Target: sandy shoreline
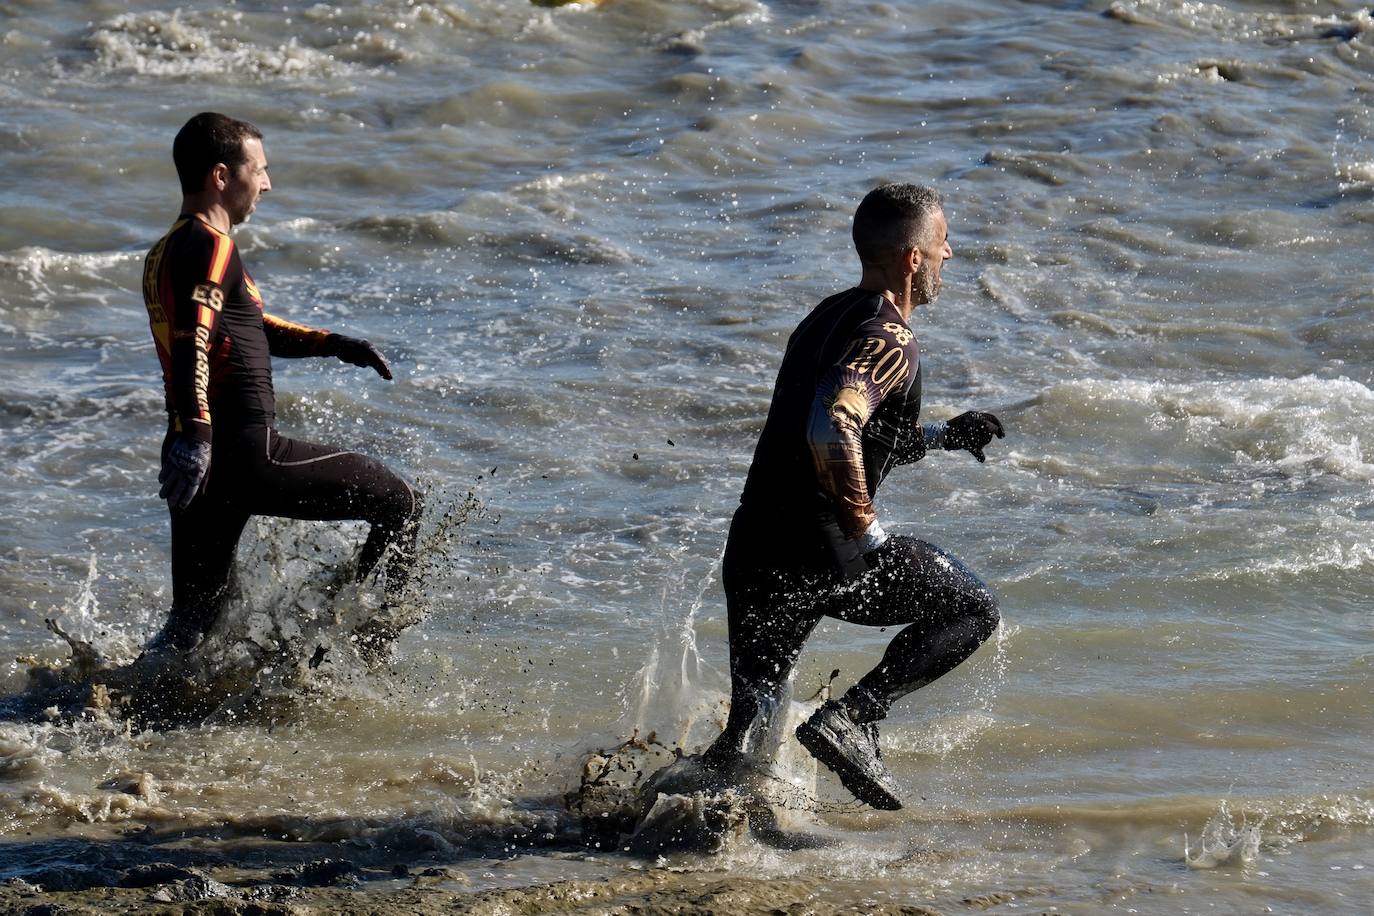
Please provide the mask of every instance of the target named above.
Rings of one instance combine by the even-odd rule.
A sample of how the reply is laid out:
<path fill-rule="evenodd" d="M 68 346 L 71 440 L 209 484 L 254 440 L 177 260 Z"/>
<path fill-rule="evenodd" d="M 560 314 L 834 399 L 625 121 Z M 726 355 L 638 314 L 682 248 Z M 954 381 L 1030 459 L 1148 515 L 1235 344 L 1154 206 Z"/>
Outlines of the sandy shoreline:
<path fill-rule="evenodd" d="M 96 886 L 78 890 L 47 890 L 13 879 L 0 888 L 0 914 L 148 912 L 155 913 L 276 914 L 343 913 L 402 914 L 523 914 L 546 913 L 607 914 L 876 914 L 880 916 L 931 916 L 941 911 L 917 904 L 878 903 L 871 901 L 837 902 L 843 891 L 818 880 L 749 878 L 721 873 L 689 874 L 660 869 L 606 879 L 556 881 L 523 887 L 474 891 L 460 888 L 461 876 L 433 867 L 420 868 L 408 877 L 396 878 L 367 872 L 339 873 L 340 886 L 304 886 L 274 882 L 270 875 L 220 882 L 215 870 L 165 866 L 150 867 L 123 880 L 149 884 L 139 887 Z M 978 909 L 1013 899 L 1010 894 L 996 899 L 967 899 L 961 909 Z"/>

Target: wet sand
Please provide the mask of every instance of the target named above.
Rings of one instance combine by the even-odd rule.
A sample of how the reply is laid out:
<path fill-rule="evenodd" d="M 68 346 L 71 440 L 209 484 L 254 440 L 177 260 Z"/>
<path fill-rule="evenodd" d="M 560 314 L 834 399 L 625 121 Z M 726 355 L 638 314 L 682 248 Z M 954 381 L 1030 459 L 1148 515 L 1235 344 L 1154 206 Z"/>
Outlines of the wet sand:
<path fill-rule="evenodd" d="M 151 867 L 119 879 L 141 887 L 99 886 L 80 890 L 48 891 L 15 883 L 0 889 L 0 913 L 99 913 L 140 911 L 152 913 L 289 914 L 319 913 L 426 914 L 614 913 L 653 914 L 873 914 L 877 916 L 932 916 L 944 911 L 918 904 L 843 899 L 856 890 L 808 879 L 781 880 L 650 870 L 641 875 L 609 879 L 555 881 L 534 886 L 477 891 L 465 890 L 444 867 L 398 864 L 395 871 L 410 870 L 405 878 L 371 869 L 347 870 L 335 859 L 335 868 L 324 867 L 289 884 L 268 869 L 249 874 L 173 866 Z M 976 911 L 1037 895 L 1031 890 L 963 898 L 958 909 Z M 311 881 L 337 881 L 339 886 L 302 886 Z"/>

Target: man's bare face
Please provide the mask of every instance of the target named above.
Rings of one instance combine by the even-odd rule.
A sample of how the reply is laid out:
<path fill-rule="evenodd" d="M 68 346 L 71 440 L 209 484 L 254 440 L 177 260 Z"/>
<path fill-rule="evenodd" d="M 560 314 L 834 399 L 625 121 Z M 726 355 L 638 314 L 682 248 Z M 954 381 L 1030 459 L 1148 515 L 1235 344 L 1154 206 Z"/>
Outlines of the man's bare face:
<path fill-rule="evenodd" d="M 926 248 L 918 249 L 923 257 L 913 277 L 912 284 L 913 299 L 919 304 L 933 303 L 938 297 L 941 287 L 941 272 L 944 262 L 952 257 L 952 250 L 949 244 L 947 223 L 943 211 L 938 211 L 933 215 L 930 236 L 931 241 Z"/>
<path fill-rule="evenodd" d="M 243 141 L 244 161 L 230 170 L 230 176 L 225 192 L 225 205 L 229 212 L 232 226 L 245 222 L 255 210 L 261 195 L 272 189 L 265 152 L 261 140 L 249 137 Z"/>

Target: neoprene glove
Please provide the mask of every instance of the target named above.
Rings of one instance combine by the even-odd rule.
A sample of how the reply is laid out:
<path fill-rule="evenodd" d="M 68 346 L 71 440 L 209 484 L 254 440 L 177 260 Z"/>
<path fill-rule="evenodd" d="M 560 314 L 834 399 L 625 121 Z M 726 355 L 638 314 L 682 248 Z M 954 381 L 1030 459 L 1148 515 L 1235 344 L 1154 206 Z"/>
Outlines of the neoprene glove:
<path fill-rule="evenodd" d="M 994 437 L 1004 439 L 1005 433 L 1002 424 L 993 414 L 979 411 L 968 411 L 949 420 L 943 438 L 943 447 L 947 450 L 968 450 L 980 463 L 986 460 L 982 449 L 990 443 Z"/>
<path fill-rule="evenodd" d="M 393 376 L 388 364 L 380 352 L 369 341 L 332 333 L 329 338 L 330 353 L 342 361 L 352 365 L 373 368 L 384 380 L 391 380 Z"/>
<path fill-rule="evenodd" d="M 199 491 L 209 469 L 211 458 L 211 444 L 183 435 L 174 440 L 165 458 L 158 478 L 161 485 L 158 497 L 167 499 L 170 506 L 177 509 L 185 509 Z"/>

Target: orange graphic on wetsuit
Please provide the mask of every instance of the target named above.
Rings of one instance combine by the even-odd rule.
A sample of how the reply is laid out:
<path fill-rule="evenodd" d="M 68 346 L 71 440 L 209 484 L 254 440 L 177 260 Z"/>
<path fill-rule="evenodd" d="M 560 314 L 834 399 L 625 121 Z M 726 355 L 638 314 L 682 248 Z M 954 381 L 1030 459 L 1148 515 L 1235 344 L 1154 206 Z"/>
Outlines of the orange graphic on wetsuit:
<path fill-rule="evenodd" d="M 213 230 L 214 236 L 214 248 L 207 279 L 217 286 L 221 285 L 234 247 L 230 238 Z"/>

